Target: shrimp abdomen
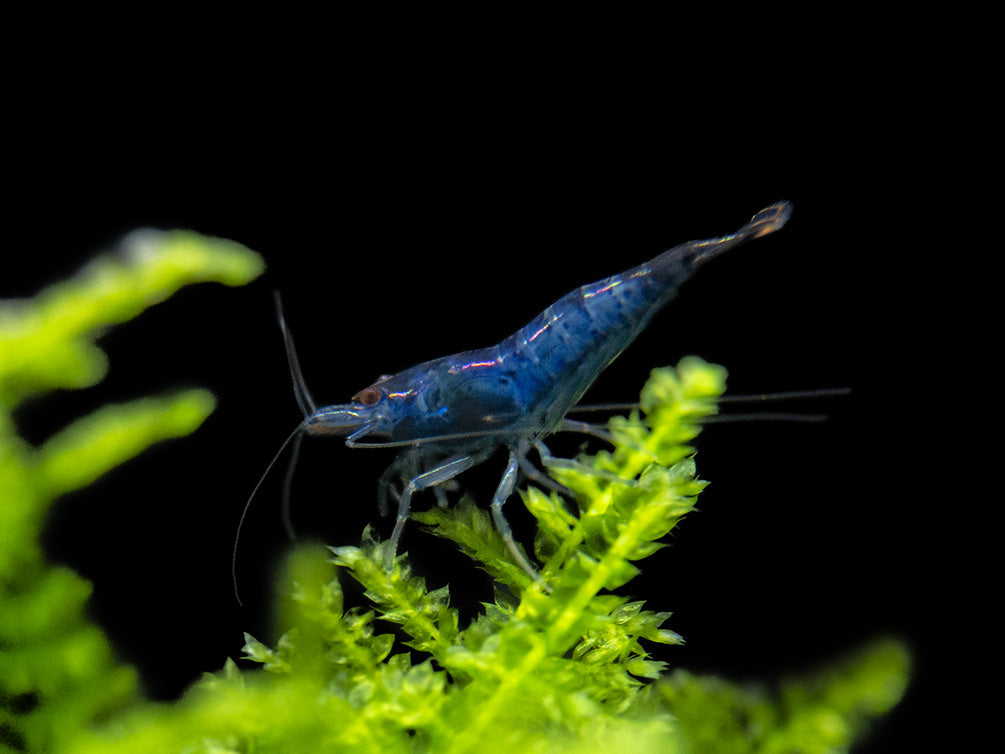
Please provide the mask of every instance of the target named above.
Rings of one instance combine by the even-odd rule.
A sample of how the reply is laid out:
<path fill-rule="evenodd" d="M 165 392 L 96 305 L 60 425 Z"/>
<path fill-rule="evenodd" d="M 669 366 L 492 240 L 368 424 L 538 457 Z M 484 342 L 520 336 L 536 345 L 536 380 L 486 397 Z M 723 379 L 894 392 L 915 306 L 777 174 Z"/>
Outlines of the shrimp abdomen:
<path fill-rule="evenodd" d="M 499 358 L 508 364 L 518 380 L 517 386 L 528 415 L 545 431 L 551 431 L 560 423 L 568 409 L 575 405 L 599 375 L 645 328 L 654 314 L 674 297 L 679 287 L 706 261 L 732 247 L 780 228 L 787 220 L 791 211 L 790 203 L 782 202 L 759 211 L 750 221 L 735 233 L 718 238 L 681 244 L 634 268 L 572 291 L 547 308 L 532 321 L 497 346 Z"/>

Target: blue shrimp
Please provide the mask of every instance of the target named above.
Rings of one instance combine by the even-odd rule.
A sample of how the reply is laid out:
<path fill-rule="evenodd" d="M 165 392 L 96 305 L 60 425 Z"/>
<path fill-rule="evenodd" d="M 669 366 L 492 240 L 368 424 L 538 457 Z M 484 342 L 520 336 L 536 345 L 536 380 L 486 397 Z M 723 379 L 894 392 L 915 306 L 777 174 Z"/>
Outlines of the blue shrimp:
<path fill-rule="evenodd" d="M 565 418 L 599 375 L 645 328 L 654 314 L 673 298 L 677 290 L 703 263 L 737 245 L 780 229 L 791 215 L 791 204 L 783 201 L 763 209 L 733 235 L 681 244 L 628 271 L 576 289 L 553 303 L 531 322 L 496 345 L 430 360 L 381 379 L 357 393 L 349 403 L 317 407 L 305 386 L 295 352 L 280 311 L 280 320 L 298 402 L 305 418 L 287 441 L 307 435 L 343 436 L 348 447 L 399 447 L 403 450 L 380 478 L 378 496 L 382 511 L 387 511 L 389 490 L 397 497 L 397 515 L 387 555 L 390 568 L 408 517 L 414 492 L 433 487 L 444 505 L 441 485 L 485 460 L 501 446 L 508 452 L 508 461 L 490 506 L 493 522 L 519 565 L 538 582 L 541 578 L 518 547 L 502 508 L 512 493 L 520 470 L 534 480 L 559 489 L 527 460 L 527 453 L 534 447 L 546 467 L 562 462 L 550 455 L 542 439 L 561 430 L 604 434 L 590 425 Z M 399 494 L 390 487 L 396 475 L 403 485 Z"/>

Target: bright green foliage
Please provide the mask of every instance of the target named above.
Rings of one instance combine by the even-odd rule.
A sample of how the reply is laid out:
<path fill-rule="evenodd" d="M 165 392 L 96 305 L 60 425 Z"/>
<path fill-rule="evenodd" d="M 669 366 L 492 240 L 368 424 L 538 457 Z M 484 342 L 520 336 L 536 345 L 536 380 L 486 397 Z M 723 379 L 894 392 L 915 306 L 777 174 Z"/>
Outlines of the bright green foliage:
<path fill-rule="evenodd" d="M 735 752 L 823 754 L 844 751 L 862 734 L 870 719 L 886 713 L 899 701 L 905 690 L 910 660 L 903 645 L 889 639 L 875 643 L 810 677 L 783 680 L 773 694 L 763 687 L 739 686 L 717 678 L 697 677 L 679 670 L 656 686 L 668 709 L 673 709 L 686 746 L 681 751 L 699 754 L 731 754 Z"/>
<path fill-rule="evenodd" d="M 906 656 L 899 644 L 882 644 L 832 671 L 803 682 L 784 682 L 777 698 L 711 678 L 698 678 L 679 672 L 665 677 L 665 666 L 650 655 L 654 644 L 679 644 L 682 638 L 665 625 L 670 616 L 620 593 L 683 515 L 690 511 L 705 483 L 696 478 L 690 443 L 724 388 L 725 371 L 692 358 L 673 369 L 656 370 L 642 392 L 641 411 L 610 421 L 613 450 L 550 464 L 550 472 L 574 493 L 574 502 L 532 487 L 520 493 L 539 524 L 533 545 L 542 581 L 531 579 L 514 560 L 485 511 L 466 497 L 451 508 L 438 508 L 413 516 L 435 534 L 455 543 L 496 582 L 495 600 L 464 626 L 446 586 L 431 590 L 402 554 L 386 569 L 386 546 L 367 529 L 359 547 L 301 547 L 291 555 L 279 586 L 279 638 L 271 645 L 246 635 L 244 671 L 229 660 L 221 672 L 206 676 L 175 704 L 137 703 L 98 726 L 80 727 L 94 712 L 75 714 L 72 736 L 50 737 L 48 750 L 76 754 L 168 754 L 269 754 L 273 752 L 485 753 L 806 752 L 845 750 L 866 719 L 884 712 L 900 698 L 907 677 Z M 109 698 L 115 687 L 107 656 L 84 661 L 89 699 Z M 50 464 L 50 493 L 86 482 L 92 474 L 60 459 L 70 451 L 62 450 Z M 347 606 L 341 580 L 349 575 L 364 587 L 369 606 Z M 19 622 L 51 620 L 57 606 L 47 600 L 39 610 L 17 610 Z M 102 436 L 100 424 L 63 443 L 67 449 Z M 60 606 L 78 621 L 85 590 Z M 131 695 L 131 677 L 116 698 L 103 707 L 108 710 Z M 116 443 L 96 442 L 107 459 Z"/>
<path fill-rule="evenodd" d="M 85 486 L 157 441 L 189 434 L 211 413 L 215 399 L 204 390 L 191 390 L 172 396 L 103 407 L 76 421 L 36 448 L 15 436 L 12 411 L 26 399 L 56 389 L 87 387 L 102 379 L 107 369 L 107 359 L 93 341 L 110 325 L 126 321 L 190 282 L 218 281 L 233 285 L 249 281 L 262 270 L 261 259 L 236 244 L 183 232 L 165 233 L 144 232 L 127 238 L 120 254 L 95 259 L 76 278 L 48 289 L 29 301 L 0 301 L 0 750 L 50 751 L 75 738 L 82 726 L 119 708 L 135 697 L 135 672 L 115 664 L 105 634 L 86 620 L 82 609 L 91 586 L 71 571 L 46 564 L 38 541 L 46 514 L 55 497 Z"/>
<path fill-rule="evenodd" d="M 143 707 L 66 750 L 77 754 L 143 752 L 526 752 L 841 751 L 865 718 L 883 712 L 899 698 L 907 674 L 903 651 L 894 644 L 809 684 L 786 683 L 781 701 L 719 681 L 677 673 L 653 685 L 646 680 L 661 678 L 665 666 L 649 657 L 649 643 L 679 644 L 681 637 L 664 625 L 669 616 L 613 592 L 638 573 L 635 562 L 655 552 L 658 542 L 693 505 L 700 488 L 686 442 L 696 435 L 700 419 L 712 413 L 725 376 L 721 369 L 688 358 L 675 370 L 657 370 L 643 392 L 644 419 L 637 414 L 611 422 L 616 448 L 552 470 L 576 495 L 575 511 L 556 495 L 526 489 L 523 500 L 540 523 L 535 543 L 545 587 L 528 577 L 513 560 L 486 512 L 469 500 L 414 516 L 436 534 L 452 540 L 497 582 L 497 600 L 467 626 L 461 626 L 446 587 L 430 590 L 401 555 L 390 573 L 384 567 L 386 545 L 366 530 L 361 547 L 337 547 L 330 562 L 319 548 L 303 548 L 291 557 L 279 612 L 284 632 L 273 647 L 246 636 L 245 656 L 263 669 L 241 672 L 234 663 L 199 684 L 175 706 Z M 336 565 L 362 584 L 373 608 L 346 607 Z M 378 628 L 381 622 L 398 627 L 405 646 Z"/>

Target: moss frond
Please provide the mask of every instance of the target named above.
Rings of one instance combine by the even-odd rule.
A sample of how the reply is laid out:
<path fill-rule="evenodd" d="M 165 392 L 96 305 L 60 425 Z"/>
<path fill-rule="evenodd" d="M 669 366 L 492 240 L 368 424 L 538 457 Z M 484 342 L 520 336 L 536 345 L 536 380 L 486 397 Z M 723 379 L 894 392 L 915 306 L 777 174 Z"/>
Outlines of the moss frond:
<path fill-rule="evenodd" d="M 658 693 L 667 708 L 673 710 L 685 746 L 681 751 L 705 754 L 731 754 L 735 752 L 801 752 L 807 754 L 826 754 L 845 751 L 865 732 L 870 721 L 887 713 L 904 695 L 910 668 L 910 659 L 903 643 L 884 638 L 810 675 L 783 679 L 773 687 L 761 684 L 737 685 L 715 677 L 702 677 L 680 670 L 657 684 Z"/>
<path fill-rule="evenodd" d="M 45 563 L 39 542 L 45 516 L 55 498 L 82 487 L 161 440 L 185 435 L 197 428 L 213 409 L 214 397 L 201 389 L 100 408 L 69 425 L 36 449 L 17 436 L 12 413 L 23 400 L 57 389 L 86 387 L 103 378 L 108 361 L 94 341 L 107 327 L 130 319 L 187 284 L 212 280 L 234 285 L 249 281 L 263 269 L 260 257 L 234 243 L 183 232 L 159 233 L 149 231 L 128 237 L 117 254 L 99 258 L 85 267 L 77 277 L 49 288 L 30 300 L 0 301 L 0 747 L 14 751 L 50 751 L 75 738 L 89 722 L 106 717 L 135 699 L 136 676 L 132 668 L 117 666 L 105 635 L 86 618 L 83 610 L 91 585 L 71 571 Z"/>

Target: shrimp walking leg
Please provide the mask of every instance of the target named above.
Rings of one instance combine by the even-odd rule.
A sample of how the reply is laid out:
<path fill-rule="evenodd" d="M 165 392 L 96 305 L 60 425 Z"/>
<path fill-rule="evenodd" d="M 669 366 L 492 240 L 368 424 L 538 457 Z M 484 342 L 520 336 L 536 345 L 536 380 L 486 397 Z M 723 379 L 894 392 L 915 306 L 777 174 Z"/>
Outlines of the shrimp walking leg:
<path fill-rule="evenodd" d="M 398 456 L 386 469 L 379 478 L 378 483 L 378 509 L 381 516 L 385 518 L 390 514 L 390 510 L 389 497 L 393 497 L 396 503 L 400 501 L 400 495 L 391 483 L 396 477 L 400 476 L 403 460 L 403 456 Z"/>
<path fill-rule="evenodd" d="M 634 486 L 634 480 L 629 480 L 610 472 L 604 471 L 571 459 L 553 456 L 542 440 L 534 440 L 534 446 L 541 459 L 542 464 L 548 469 L 566 469 L 608 480 L 625 486 Z"/>
<path fill-rule="evenodd" d="M 456 456 L 448 459 L 428 471 L 418 475 L 406 484 L 400 496 L 396 521 L 391 537 L 389 549 L 386 556 L 388 570 L 392 567 L 398 544 L 410 511 L 410 503 L 412 495 L 417 491 L 438 485 L 456 476 L 484 459 L 484 453 L 475 455 Z"/>
<path fill-rule="evenodd" d="M 521 439 L 517 452 L 517 462 L 520 469 L 527 478 L 539 486 L 556 492 L 564 496 L 571 497 L 572 493 L 569 489 L 538 469 L 527 459 L 526 454 L 531 447 L 530 442 L 526 439 Z"/>
<path fill-rule="evenodd" d="M 492 517 L 497 530 L 500 534 L 516 561 L 526 573 L 539 583 L 544 583 L 537 571 L 527 559 L 516 543 L 510 526 L 503 513 L 503 506 L 514 490 L 520 464 L 520 451 L 511 448 L 507 467 L 493 497 L 491 508 Z"/>
<path fill-rule="evenodd" d="M 559 427 L 560 431 L 584 434 L 603 440 L 613 445 L 614 439 L 610 432 L 598 425 L 576 420 L 564 419 Z"/>

